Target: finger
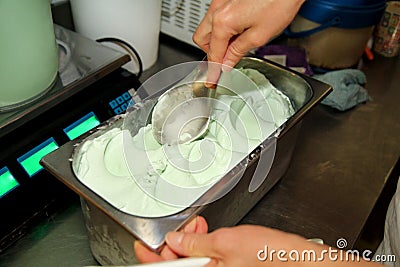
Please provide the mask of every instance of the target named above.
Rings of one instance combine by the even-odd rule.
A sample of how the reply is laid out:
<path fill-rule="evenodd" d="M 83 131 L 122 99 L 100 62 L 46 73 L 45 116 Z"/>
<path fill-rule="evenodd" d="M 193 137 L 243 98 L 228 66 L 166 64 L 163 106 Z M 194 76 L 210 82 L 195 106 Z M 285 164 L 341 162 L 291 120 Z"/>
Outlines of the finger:
<path fill-rule="evenodd" d="M 192 219 L 190 223 L 185 226 L 183 230 L 184 233 L 207 233 L 208 231 L 208 225 L 204 217 L 200 216 L 195 217 L 197 218 Z"/>
<path fill-rule="evenodd" d="M 134 244 L 134 248 L 137 260 L 140 262 L 144 263 L 157 262 L 164 260 L 163 259 L 161 256 L 150 250 L 141 243 L 139 241 L 135 241 Z"/>
<path fill-rule="evenodd" d="M 186 233 L 195 233 L 197 225 L 197 217 L 193 218 L 183 229 L 183 232 Z"/>
<path fill-rule="evenodd" d="M 241 34 L 237 36 L 231 41 L 227 49 L 225 56 L 223 60 L 223 64 L 231 68 L 235 66 L 240 60 L 244 56 L 252 49 L 260 46 L 266 43 L 271 37 L 264 35 L 260 34 L 256 28 L 252 28 L 245 31 Z M 224 65 L 223 67 L 224 71 L 225 69 Z"/>
<path fill-rule="evenodd" d="M 183 232 L 186 233 L 207 233 L 208 231 L 208 225 L 204 217 L 200 216 L 197 216 L 189 222 L 183 229 Z"/>
<path fill-rule="evenodd" d="M 197 233 L 204 234 L 208 232 L 208 226 L 207 222 L 205 218 L 201 216 L 199 216 L 195 219 L 197 220 L 196 228 L 195 232 Z"/>
<path fill-rule="evenodd" d="M 212 25 L 212 30 L 209 43 L 209 50 L 207 56 L 208 61 L 212 63 L 217 63 L 209 66 L 206 86 L 210 88 L 212 84 L 216 85 L 218 81 L 221 74 L 222 66 L 223 61 L 227 52 L 229 45 L 232 39 L 243 30 L 241 25 L 236 25 L 236 23 L 229 14 L 229 9 L 220 10 L 213 18 Z"/>
<path fill-rule="evenodd" d="M 213 245 L 213 240 L 212 236 L 208 234 L 204 234 L 175 232 L 169 232 L 166 237 L 166 241 L 169 247 L 177 254 L 183 256 L 205 256 L 209 257 L 218 258 L 218 253 L 214 250 Z"/>
<path fill-rule="evenodd" d="M 212 18 L 215 12 L 226 3 L 230 0 L 213 0 L 210 4 L 205 15 L 200 23 L 197 28 L 192 38 L 195 44 L 196 44 L 206 53 L 208 53 L 210 45 L 210 41 L 212 29 Z"/>
<path fill-rule="evenodd" d="M 177 254 L 172 251 L 168 246 L 165 246 L 162 250 L 160 254 L 160 257 L 161 255 L 162 259 L 167 260 L 173 260 L 178 258 Z"/>
<path fill-rule="evenodd" d="M 205 53 L 208 53 L 209 49 L 209 45 L 212 27 L 211 26 L 211 14 L 207 13 L 197 28 L 192 38 L 193 42 L 199 46 Z"/>
<path fill-rule="evenodd" d="M 216 259 L 211 259 L 210 262 L 209 262 L 203 267 L 217 267 L 218 265 L 218 260 Z"/>
<path fill-rule="evenodd" d="M 212 62 L 208 62 L 207 67 L 207 73 L 206 84 L 205 82 L 206 87 L 215 89 L 218 83 L 219 78 L 220 78 L 222 67 L 220 63 Z"/>
<path fill-rule="evenodd" d="M 228 28 L 220 25 L 222 24 L 217 21 L 218 22 L 214 21 L 212 23 L 212 29 L 210 37 L 209 46 L 209 50 L 207 54 L 208 61 L 213 62 L 222 63 L 223 60 L 227 50 L 230 39 L 234 36 L 234 33 Z"/>

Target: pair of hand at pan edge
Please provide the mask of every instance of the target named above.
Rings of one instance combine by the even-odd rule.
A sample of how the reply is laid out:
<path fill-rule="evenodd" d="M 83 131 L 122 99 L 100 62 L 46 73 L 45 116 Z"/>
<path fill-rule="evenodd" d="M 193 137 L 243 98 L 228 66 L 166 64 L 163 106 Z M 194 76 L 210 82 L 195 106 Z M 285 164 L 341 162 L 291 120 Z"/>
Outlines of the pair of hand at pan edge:
<path fill-rule="evenodd" d="M 213 0 L 209 6 L 208 10 L 193 36 L 193 40 L 207 55 L 208 61 L 223 64 L 222 68 L 226 70 L 235 66 L 246 53 L 252 49 L 263 45 L 281 33 L 291 22 L 305 0 Z M 217 83 L 220 73 L 220 69 L 210 69 L 207 80 L 210 84 Z M 213 64 L 211 68 L 217 68 L 218 65 Z"/>
<path fill-rule="evenodd" d="M 260 266 L 283 267 L 287 266 L 296 267 L 328 267 L 332 266 L 351 267 L 363 266 L 365 267 L 382 266 L 375 263 L 362 260 L 358 261 L 333 261 L 322 251 L 331 249 L 338 251 L 325 245 L 310 242 L 306 239 L 300 236 L 261 226 L 249 225 L 244 225 L 227 228 L 222 228 L 207 234 L 208 227 L 206 220 L 199 216 L 194 219 L 180 232 L 172 232 L 167 234 L 166 241 L 167 245 L 163 249 L 159 255 L 149 250 L 139 242 L 135 242 L 135 251 L 137 259 L 144 263 L 172 260 L 182 257 L 208 257 L 212 259 L 205 267 L 235 267 Z M 277 252 L 281 250 L 287 252 L 298 251 L 301 256 L 302 251 L 315 251 L 317 256 L 324 255 L 323 260 L 313 261 L 291 261 L 288 255 L 282 257 L 288 259 L 285 261 L 279 258 Z M 276 252 L 271 254 L 272 250 Z"/>

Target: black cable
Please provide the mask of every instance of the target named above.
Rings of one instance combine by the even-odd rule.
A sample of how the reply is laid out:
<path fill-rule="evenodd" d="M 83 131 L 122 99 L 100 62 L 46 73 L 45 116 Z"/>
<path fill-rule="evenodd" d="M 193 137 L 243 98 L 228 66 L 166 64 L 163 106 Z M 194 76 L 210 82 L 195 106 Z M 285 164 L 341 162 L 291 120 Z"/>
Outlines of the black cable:
<path fill-rule="evenodd" d="M 114 43 L 120 46 L 126 50 L 127 50 L 126 47 L 130 48 L 129 49 L 133 54 L 136 58 L 138 62 L 138 67 L 139 69 L 137 74 L 136 75 L 138 79 L 140 78 L 143 72 L 143 64 L 139 54 L 135 48 L 131 45 L 125 41 L 117 38 L 111 37 L 104 37 L 106 38 L 101 38 L 96 40 L 96 41 L 101 43 L 104 42 L 109 42 Z M 132 58 L 132 53 L 131 56 Z"/>

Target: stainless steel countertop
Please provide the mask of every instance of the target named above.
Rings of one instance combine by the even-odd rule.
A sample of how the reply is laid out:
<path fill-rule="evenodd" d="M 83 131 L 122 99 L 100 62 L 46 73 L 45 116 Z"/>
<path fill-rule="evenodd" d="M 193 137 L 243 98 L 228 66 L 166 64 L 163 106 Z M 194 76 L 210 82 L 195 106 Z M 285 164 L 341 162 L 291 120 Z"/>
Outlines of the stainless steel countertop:
<path fill-rule="evenodd" d="M 300 234 L 310 238 L 317 237 L 324 239 L 327 244 L 335 245 L 337 238 L 347 238 L 348 247 L 353 247 L 362 232 L 363 228 L 387 181 L 388 175 L 400 155 L 400 124 L 398 118 L 400 111 L 400 62 L 399 58 L 385 58 L 377 56 L 374 61 L 365 63 L 362 69 L 367 75 L 368 82 L 366 87 L 373 100 L 346 112 L 338 112 L 322 105 L 318 106 L 308 114 L 304 120 L 290 167 L 283 178 L 258 204 L 241 222 L 265 225 Z M 96 264 L 90 253 L 84 223 L 78 203 L 51 221 L 44 223 L 0 256 L 0 266 L 82 266 Z M 158 61 L 155 66 L 143 73 L 142 81 L 161 69 L 180 62 L 202 59 L 203 54 L 198 50 L 177 42 L 172 42 L 168 39 L 161 42 Z"/>

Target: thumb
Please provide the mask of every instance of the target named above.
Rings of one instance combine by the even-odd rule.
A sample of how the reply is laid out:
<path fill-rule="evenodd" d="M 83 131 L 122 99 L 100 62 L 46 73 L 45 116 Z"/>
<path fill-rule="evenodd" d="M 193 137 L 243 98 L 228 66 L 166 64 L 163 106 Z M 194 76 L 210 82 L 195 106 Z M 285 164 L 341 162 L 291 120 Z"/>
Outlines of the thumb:
<path fill-rule="evenodd" d="M 169 247 L 176 253 L 182 256 L 197 256 L 216 257 L 217 254 L 214 248 L 213 243 L 209 235 L 205 234 L 193 233 L 171 232 L 166 235 L 166 242 Z"/>

